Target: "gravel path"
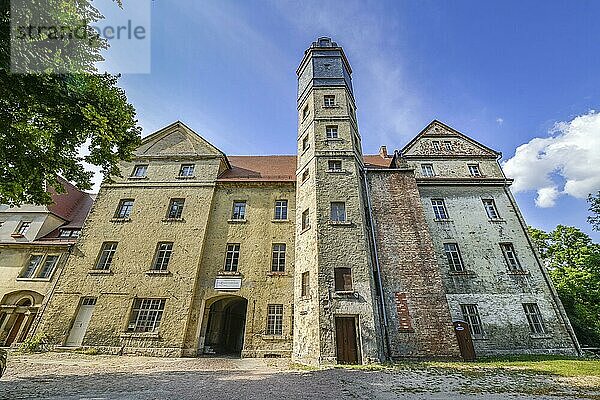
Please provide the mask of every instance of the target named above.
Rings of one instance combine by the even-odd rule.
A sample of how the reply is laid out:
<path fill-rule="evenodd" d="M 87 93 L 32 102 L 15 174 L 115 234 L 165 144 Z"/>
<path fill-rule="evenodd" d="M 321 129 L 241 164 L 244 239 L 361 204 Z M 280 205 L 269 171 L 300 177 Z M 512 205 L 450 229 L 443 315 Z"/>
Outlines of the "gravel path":
<path fill-rule="evenodd" d="M 34 355 L 11 355 L 7 372 L 0 380 L 0 399 L 179 399 L 201 399 L 205 400 L 232 399 L 375 399 L 506 399 L 525 398 L 554 400 L 568 398 L 600 399 L 600 389 L 573 378 L 559 378 L 551 376 L 511 372 L 497 372 L 465 373 L 436 369 L 414 369 L 404 365 L 398 368 L 379 370 L 334 368 L 317 370 L 300 369 L 285 359 L 252 359 L 206 358 L 185 359 L 98 355 L 94 356 L 69 353 L 46 353 Z"/>

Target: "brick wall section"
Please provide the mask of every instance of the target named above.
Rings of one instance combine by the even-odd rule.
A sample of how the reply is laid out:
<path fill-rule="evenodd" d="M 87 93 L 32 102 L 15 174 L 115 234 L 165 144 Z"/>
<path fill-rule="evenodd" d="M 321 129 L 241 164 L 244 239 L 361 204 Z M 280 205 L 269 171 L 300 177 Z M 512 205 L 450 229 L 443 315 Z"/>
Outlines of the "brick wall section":
<path fill-rule="evenodd" d="M 377 245 L 384 291 L 385 304 L 388 317 L 388 330 L 392 358 L 415 357 L 459 357 L 459 351 L 453 328 L 440 271 L 436 259 L 431 237 L 428 231 L 413 171 L 408 170 L 369 170 L 367 174 L 371 198 Z M 410 325 L 412 329 L 407 329 L 407 321 L 402 321 L 400 317 L 410 315 Z"/>

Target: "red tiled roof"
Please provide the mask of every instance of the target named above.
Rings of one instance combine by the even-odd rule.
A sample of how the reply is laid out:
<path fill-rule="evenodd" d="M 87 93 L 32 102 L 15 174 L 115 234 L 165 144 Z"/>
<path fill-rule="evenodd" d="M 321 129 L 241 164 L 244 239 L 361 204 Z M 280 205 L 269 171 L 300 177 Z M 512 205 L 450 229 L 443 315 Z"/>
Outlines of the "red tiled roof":
<path fill-rule="evenodd" d="M 272 155 L 268 156 L 227 156 L 232 168 L 223 173 L 218 179 L 218 181 L 295 181 L 296 177 L 297 157 L 292 155 Z M 384 158 L 379 155 L 367 155 L 363 157 L 366 167 L 388 168 L 393 158 L 389 157 Z"/>

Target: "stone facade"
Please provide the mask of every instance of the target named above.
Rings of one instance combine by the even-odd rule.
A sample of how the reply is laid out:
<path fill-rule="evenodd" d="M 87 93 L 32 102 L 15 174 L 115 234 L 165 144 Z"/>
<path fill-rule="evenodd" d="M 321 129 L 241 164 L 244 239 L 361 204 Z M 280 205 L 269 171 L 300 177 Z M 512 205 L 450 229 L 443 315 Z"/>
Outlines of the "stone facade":
<path fill-rule="evenodd" d="M 298 156 L 227 156 L 179 121 L 145 138 L 131 162 L 121 163 L 122 176 L 103 184 L 78 243 L 59 277 L 37 329 L 56 345 L 69 347 L 92 346 L 109 352 L 180 356 L 233 353 L 246 357 L 290 357 L 306 364 L 369 363 L 384 359 L 458 357 L 462 354 L 453 324 L 467 319 L 477 355 L 505 353 L 577 353 L 578 345 L 561 305 L 527 235 L 523 221 L 498 162 L 499 154 L 439 122 L 433 121 L 400 152 L 363 156 L 349 64 L 342 49 L 328 38 L 321 38 L 307 50 L 298 70 Z"/>

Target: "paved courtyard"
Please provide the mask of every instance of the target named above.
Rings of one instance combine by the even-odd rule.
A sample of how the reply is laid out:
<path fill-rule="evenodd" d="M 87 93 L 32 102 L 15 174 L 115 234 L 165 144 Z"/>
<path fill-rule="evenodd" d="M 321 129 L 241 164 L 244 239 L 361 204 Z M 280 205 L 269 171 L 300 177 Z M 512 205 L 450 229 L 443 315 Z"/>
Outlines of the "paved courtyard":
<path fill-rule="evenodd" d="M 0 380 L 0 399 L 258 399 L 319 399 L 323 398 L 388 399 L 404 398 L 411 399 L 512 399 L 517 398 L 550 399 L 575 398 L 600 399 L 600 377 L 571 378 L 517 371 L 463 371 L 452 369 L 426 367 L 419 364 L 404 364 L 391 368 L 348 368 L 310 369 L 293 365 L 287 359 L 235 359 L 221 358 L 171 359 L 130 356 L 87 355 L 68 353 L 45 353 L 32 355 L 10 355 L 7 373 Z"/>

